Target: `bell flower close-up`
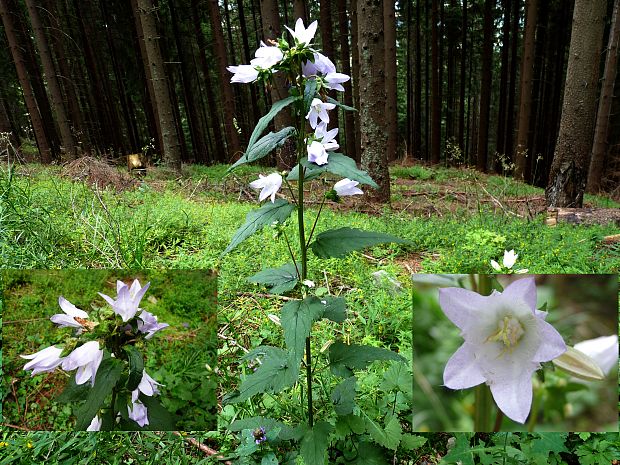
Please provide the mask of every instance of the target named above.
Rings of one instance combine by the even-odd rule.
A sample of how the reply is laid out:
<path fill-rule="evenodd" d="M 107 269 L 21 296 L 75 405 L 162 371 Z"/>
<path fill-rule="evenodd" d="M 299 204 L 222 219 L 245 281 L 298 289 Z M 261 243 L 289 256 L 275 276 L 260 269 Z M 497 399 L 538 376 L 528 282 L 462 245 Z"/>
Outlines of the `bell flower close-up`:
<path fill-rule="evenodd" d="M 259 179 L 254 181 L 249 184 L 251 188 L 258 189 L 262 189 L 259 195 L 259 201 L 261 202 L 267 198 L 271 196 L 271 203 L 275 202 L 275 196 L 282 184 L 282 176 L 278 173 L 272 173 L 267 176 L 263 176 L 262 174 L 259 174 Z"/>
<path fill-rule="evenodd" d="M 302 65 L 302 75 L 307 78 L 320 75 L 325 75 L 336 72 L 336 68 L 334 64 L 328 57 L 324 55 L 319 52 L 314 52 L 313 57 L 313 61 L 309 60 L 305 61 Z"/>
<path fill-rule="evenodd" d="M 283 58 L 283 52 L 276 46 L 269 46 L 261 41 L 260 46 L 255 53 L 255 58 L 250 61 L 250 64 L 254 67 L 256 67 L 264 69 L 268 69 L 280 62 Z"/>
<path fill-rule="evenodd" d="M 139 309 L 139 305 L 142 298 L 149 287 L 151 283 L 147 283 L 143 288 L 140 284 L 139 280 L 135 279 L 130 287 L 121 281 L 117 281 L 117 299 L 113 299 L 103 293 L 99 293 L 112 307 L 115 313 L 122 317 L 123 322 L 126 322 L 133 318 Z"/>
<path fill-rule="evenodd" d="M 227 70 L 233 74 L 230 83 L 250 83 L 256 81 L 260 72 L 254 66 L 250 64 L 251 65 L 244 65 L 228 66 Z"/>
<path fill-rule="evenodd" d="M 313 39 L 316 33 L 318 25 L 318 21 L 314 21 L 305 29 L 303 21 L 301 18 L 298 18 L 295 24 L 295 29 L 293 30 L 286 26 L 285 27 L 291 34 L 296 41 L 301 44 L 309 45 Z"/>
<path fill-rule="evenodd" d="M 61 295 L 58 300 L 59 305 L 65 314 L 55 314 L 50 319 L 53 323 L 57 324 L 60 328 L 65 327 L 83 328 L 83 324 L 79 322 L 76 318 L 87 319 L 88 315 L 86 312 L 78 308 L 63 297 Z"/>
<path fill-rule="evenodd" d="M 149 424 L 147 413 L 147 408 L 142 402 L 138 401 L 131 402 L 131 406 L 127 406 L 128 410 L 128 417 L 137 423 L 140 427 L 144 427 L 144 426 Z"/>
<path fill-rule="evenodd" d="M 336 105 L 331 103 L 325 102 L 318 98 L 314 98 L 311 103 L 310 110 L 306 116 L 312 128 L 316 130 L 318 123 L 319 118 L 323 123 L 328 124 L 329 122 L 329 116 L 328 111 L 334 109 Z"/>
<path fill-rule="evenodd" d="M 153 396 L 159 394 L 159 391 L 157 386 L 161 386 L 161 384 L 157 382 L 144 371 L 143 370 L 143 375 L 141 380 L 138 386 L 132 393 L 132 398 L 133 402 L 136 402 L 139 396 L 139 392 L 147 396 Z"/>
<path fill-rule="evenodd" d="M 603 336 L 583 341 L 574 345 L 574 349 L 575 349 L 585 354 L 595 361 L 599 366 L 604 374 L 607 376 L 616 365 L 617 367 L 619 354 L 618 352 L 619 348 L 618 335 L 611 335 L 609 336 Z"/>
<path fill-rule="evenodd" d="M 90 380 L 92 387 L 95 383 L 96 374 L 103 357 L 103 350 L 99 349 L 99 341 L 89 341 L 72 351 L 62 362 L 62 369 L 66 371 L 71 371 L 77 368 L 75 379 L 76 384 L 80 385 L 85 383 Z"/>
<path fill-rule="evenodd" d="M 138 317 L 137 324 L 137 329 L 139 332 L 146 333 L 145 339 L 151 339 L 154 335 L 158 331 L 170 326 L 166 323 L 158 323 L 158 317 L 149 312 L 143 310 Z"/>
<path fill-rule="evenodd" d="M 501 292 L 494 291 L 488 297 L 462 288 L 444 288 L 439 290 L 439 302 L 443 312 L 459 329 L 464 342 L 448 361 L 444 370 L 444 385 L 451 389 L 467 389 L 482 383 L 487 384 L 498 407 L 508 418 L 523 424 L 530 413 L 532 401 L 532 375 L 541 367 L 540 363 L 552 360 L 566 351 L 567 347 L 561 335 L 545 320 L 547 313 L 536 309 L 536 287 L 534 278 L 525 278 L 513 282 Z"/>
<path fill-rule="evenodd" d="M 325 123 L 319 123 L 315 131 L 315 137 L 317 138 L 307 145 L 308 161 L 315 163 L 318 165 L 324 165 L 328 163 L 328 151 L 339 149 L 339 144 L 334 139 L 338 133 L 338 127 L 327 131 Z"/>
<path fill-rule="evenodd" d="M 63 349 L 54 346 L 50 346 L 40 351 L 30 355 L 21 355 L 19 356 L 25 359 L 30 359 L 31 361 L 26 363 L 23 370 L 32 370 L 31 376 L 34 376 L 40 373 L 52 371 L 63 362 L 64 358 L 60 357 Z"/>
<path fill-rule="evenodd" d="M 347 178 L 344 178 L 336 183 L 334 186 L 334 190 L 335 190 L 338 196 L 344 196 L 359 195 L 363 194 L 363 191 L 355 186 L 359 185 L 359 182 L 351 180 Z"/>
<path fill-rule="evenodd" d="M 86 431 L 100 431 L 102 423 L 101 419 L 97 414 L 93 419 L 90 424 L 87 428 Z"/>

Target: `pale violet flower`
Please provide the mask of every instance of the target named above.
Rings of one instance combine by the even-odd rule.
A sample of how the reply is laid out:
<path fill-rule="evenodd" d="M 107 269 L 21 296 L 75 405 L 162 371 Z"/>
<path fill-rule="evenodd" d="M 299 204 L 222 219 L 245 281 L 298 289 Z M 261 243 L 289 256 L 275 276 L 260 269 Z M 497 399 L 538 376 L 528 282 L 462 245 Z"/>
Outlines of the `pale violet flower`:
<path fill-rule="evenodd" d="M 156 332 L 169 326 L 169 324 L 165 323 L 159 323 L 157 317 L 149 312 L 143 310 L 138 317 L 137 324 L 137 328 L 139 332 L 146 333 L 145 339 L 151 339 Z"/>
<path fill-rule="evenodd" d="M 578 343 L 574 345 L 575 349 L 587 355 L 597 363 L 605 375 L 608 375 L 613 368 L 618 364 L 618 352 L 619 346 L 618 339 L 618 335 L 610 335 L 587 340 Z"/>
<path fill-rule="evenodd" d="M 268 69 L 280 62 L 283 58 L 283 53 L 278 47 L 274 46 L 269 46 L 261 41 L 260 47 L 256 50 L 255 54 L 255 58 L 250 61 L 251 66 L 260 68 L 264 69 Z"/>
<path fill-rule="evenodd" d="M 512 270 L 512 269 L 515 264 L 519 254 L 515 254 L 514 250 L 506 251 L 505 249 L 501 266 L 496 260 L 491 260 L 491 265 L 493 269 L 499 272 Z M 521 269 L 518 270 L 511 271 L 518 274 L 525 273 L 529 270 L 525 269 Z"/>
<path fill-rule="evenodd" d="M 254 181 L 250 183 L 250 187 L 257 189 L 262 189 L 259 196 L 259 202 L 261 202 L 267 198 L 271 196 L 271 203 L 275 202 L 275 196 L 282 184 L 282 176 L 278 173 L 272 173 L 267 176 L 263 176 L 262 174 L 259 174 L 259 179 Z"/>
<path fill-rule="evenodd" d="M 311 103 L 310 109 L 306 117 L 309 121 L 311 127 L 314 129 L 318 126 L 318 119 L 319 119 L 326 124 L 329 123 L 329 114 L 326 112 L 335 108 L 335 104 L 323 102 L 322 99 L 314 98 Z"/>
<path fill-rule="evenodd" d="M 315 132 L 316 139 L 307 145 L 308 161 L 321 165 L 327 164 L 328 160 L 328 153 L 326 152 L 339 148 L 338 144 L 334 139 L 338 132 L 338 128 L 335 128 L 328 131 L 326 129 L 326 125 L 321 123 L 317 125 Z"/>
<path fill-rule="evenodd" d="M 302 18 L 298 18 L 295 24 L 295 31 L 291 30 L 288 26 L 285 26 L 289 31 L 293 37 L 298 43 L 303 44 L 309 45 L 315 36 L 318 25 L 317 21 L 312 22 L 306 29 L 304 26 Z"/>
<path fill-rule="evenodd" d="M 83 324 L 76 320 L 76 318 L 87 319 L 88 315 L 86 312 L 76 307 L 62 296 L 60 296 L 58 300 L 59 305 L 65 314 L 55 314 L 50 319 L 53 323 L 57 324 L 60 328 L 65 327 L 83 328 Z"/>
<path fill-rule="evenodd" d="M 335 190 L 338 196 L 343 196 L 358 195 L 363 194 L 362 190 L 356 187 L 360 183 L 352 180 L 345 178 L 336 183 L 334 186 L 334 190 Z"/>
<path fill-rule="evenodd" d="M 50 372 L 52 371 L 63 362 L 64 358 L 59 357 L 63 350 L 62 348 L 58 348 L 54 346 L 50 346 L 40 351 L 30 355 L 21 355 L 19 356 L 25 359 L 30 359 L 31 361 L 26 363 L 23 370 L 32 370 L 31 376 L 45 372 Z"/>
<path fill-rule="evenodd" d="M 150 282 L 143 287 L 141 287 L 139 280 L 135 279 L 130 287 L 121 281 L 117 281 L 117 299 L 115 300 L 104 294 L 99 293 L 112 307 L 115 313 L 122 317 L 123 322 L 126 322 L 133 318 L 139 309 L 139 305 L 142 298 L 150 286 Z"/>
<path fill-rule="evenodd" d="M 138 386 L 132 393 L 132 401 L 135 403 L 138 399 L 140 392 L 147 396 L 153 396 L 159 394 L 157 386 L 161 386 L 161 384 L 156 382 L 153 378 L 148 375 L 144 369 L 143 374 L 140 382 Z"/>
<path fill-rule="evenodd" d="M 103 350 L 99 349 L 99 341 L 89 341 L 72 351 L 62 362 L 62 369 L 66 371 L 71 371 L 77 368 L 75 379 L 76 384 L 80 385 L 90 380 L 92 386 L 94 386 L 96 374 L 103 357 Z"/>
<path fill-rule="evenodd" d="M 102 422 L 101 418 L 97 415 L 93 418 L 93 419 L 90 424 L 87 428 L 86 431 L 100 431 Z"/>
<path fill-rule="evenodd" d="M 345 90 L 341 84 L 350 80 L 350 76 L 342 73 L 332 72 L 334 73 L 328 73 L 324 78 L 325 83 L 326 81 L 325 87 L 336 90 L 341 91 L 341 92 Z"/>
<path fill-rule="evenodd" d="M 144 427 L 144 426 L 149 424 L 147 413 L 147 408 L 142 402 L 136 401 L 137 402 L 132 402 L 132 406 L 128 406 L 128 417 L 136 422 L 140 427 Z"/>
<path fill-rule="evenodd" d="M 459 288 L 445 288 L 439 290 L 439 302 L 444 313 L 461 331 L 464 343 L 452 356 L 446 364 L 443 376 L 445 386 L 451 389 L 466 389 L 482 383 L 488 384 L 496 404 L 506 416 L 519 423 L 524 423 L 530 411 L 532 400 L 532 374 L 542 367 L 540 363 L 552 360 L 565 352 L 567 348 L 560 334 L 545 321 L 546 313 L 536 309 L 536 290 L 534 278 L 524 278 L 511 283 L 502 293 L 495 291 L 489 296 L 483 296 L 475 292 Z"/>
<path fill-rule="evenodd" d="M 257 80 L 259 72 L 254 66 L 250 65 L 238 65 L 236 66 L 228 66 L 227 70 L 233 74 L 230 83 L 250 83 Z"/>
<path fill-rule="evenodd" d="M 333 62 L 326 56 L 318 52 L 314 52 L 314 61 L 307 61 L 302 64 L 302 75 L 307 78 L 313 76 L 321 75 L 325 75 L 336 72 L 336 68 Z"/>

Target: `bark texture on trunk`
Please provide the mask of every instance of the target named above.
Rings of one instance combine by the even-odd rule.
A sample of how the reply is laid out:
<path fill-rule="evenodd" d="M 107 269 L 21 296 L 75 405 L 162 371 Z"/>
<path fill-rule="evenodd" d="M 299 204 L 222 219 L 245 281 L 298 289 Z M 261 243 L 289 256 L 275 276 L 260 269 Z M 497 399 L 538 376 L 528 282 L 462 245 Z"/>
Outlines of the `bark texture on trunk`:
<path fill-rule="evenodd" d="M 387 156 L 389 161 L 397 159 L 398 138 L 397 85 L 396 30 L 395 5 L 395 0 L 383 0 L 383 16 L 385 36 L 385 88 L 386 92 L 385 109 L 385 115 L 387 126 Z"/>
<path fill-rule="evenodd" d="M 441 105 L 439 67 L 439 35 L 438 31 L 439 11 L 439 4 L 438 0 L 433 0 L 432 3 L 431 37 L 432 45 L 432 82 L 431 86 L 432 102 L 431 129 L 431 164 L 437 164 L 440 162 L 441 144 Z"/>
<path fill-rule="evenodd" d="M 363 167 L 380 187 L 372 197 L 382 202 L 389 202 L 390 196 L 390 184 L 387 155 L 387 137 L 385 111 L 385 52 L 383 25 L 383 6 L 381 0 L 358 0 L 357 7 L 358 37 L 358 48 L 360 64 L 360 105 L 359 103 L 361 134 L 361 158 Z"/>
<path fill-rule="evenodd" d="M 570 48 L 560 128 L 546 192 L 547 206 L 558 207 L 582 207 L 588 171 L 594 128 L 600 57 L 605 23 L 606 4 L 605 0 L 575 0 Z"/>
<path fill-rule="evenodd" d="M 491 93 L 492 81 L 493 31 L 493 8 L 494 0 L 485 0 L 484 11 L 484 32 L 481 69 L 481 82 L 480 101 L 479 126 L 477 150 L 477 159 L 476 166 L 478 170 L 484 172 L 487 170 L 488 158 L 488 142 L 489 132 L 490 110 Z"/>

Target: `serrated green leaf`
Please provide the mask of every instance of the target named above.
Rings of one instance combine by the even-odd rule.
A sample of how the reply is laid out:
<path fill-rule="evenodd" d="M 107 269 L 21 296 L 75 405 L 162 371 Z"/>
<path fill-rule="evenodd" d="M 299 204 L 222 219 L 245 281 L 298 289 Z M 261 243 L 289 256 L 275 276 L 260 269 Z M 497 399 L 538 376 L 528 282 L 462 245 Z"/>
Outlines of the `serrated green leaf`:
<path fill-rule="evenodd" d="M 359 434 L 363 434 L 366 430 L 366 426 L 363 418 L 352 414 L 349 415 L 339 416 L 336 422 L 336 432 L 340 437 L 344 437 L 350 433 Z"/>
<path fill-rule="evenodd" d="M 406 365 L 401 363 L 394 363 L 384 372 L 383 377 L 384 378 L 379 388 L 384 392 L 388 392 L 392 390 L 399 390 L 405 393 L 412 394 L 413 386 L 413 378 L 411 372 L 408 370 Z"/>
<path fill-rule="evenodd" d="M 320 166 L 307 160 L 307 157 L 302 158 L 300 162 L 305 169 L 304 174 L 304 181 L 308 181 L 313 179 L 324 173 L 328 172 L 340 176 L 356 181 L 362 184 L 368 185 L 374 188 L 379 188 L 366 171 L 360 170 L 353 159 L 343 154 L 335 152 L 330 152 L 328 158 L 328 163 Z M 292 169 L 287 178 L 290 181 L 298 181 L 299 177 L 299 164 Z"/>
<path fill-rule="evenodd" d="M 387 234 L 344 227 L 338 229 L 330 230 L 319 234 L 310 246 L 316 256 L 320 258 L 342 258 L 352 251 L 361 250 L 371 246 L 386 243 L 398 243 L 407 244 L 409 241 Z"/>
<path fill-rule="evenodd" d="M 331 397 L 335 410 L 338 415 L 347 415 L 352 413 L 355 406 L 356 384 L 357 379 L 353 376 L 344 380 L 336 386 L 332 392 Z"/>
<path fill-rule="evenodd" d="M 392 462 L 387 461 L 381 448 L 377 447 L 376 445 L 369 442 L 360 442 L 357 447 L 358 455 L 354 462 L 353 461 L 354 465 L 387 465 Z"/>
<path fill-rule="evenodd" d="M 284 333 L 285 342 L 287 347 L 293 355 L 293 360 L 299 363 L 303 357 L 305 349 L 305 340 L 309 335 L 313 323 L 322 317 L 325 310 L 325 306 L 316 296 L 311 296 L 301 300 L 295 300 L 289 301 L 282 306 L 281 317 L 281 323 Z"/>
<path fill-rule="evenodd" d="M 327 100 L 328 102 L 336 105 L 341 108 L 342 108 L 347 111 L 353 111 L 357 112 L 357 109 L 353 107 L 345 105 L 334 99 L 330 97 L 328 97 Z"/>
<path fill-rule="evenodd" d="M 258 209 L 247 214 L 245 223 L 237 230 L 228 246 L 224 251 L 221 256 L 223 256 L 235 248 L 239 244 L 265 226 L 270 225 L 276 221 L 282 224 L 290 215 L 296 206 L 283 199 L 278 199 L 274 202 L 268 202 Z"/>
<path fill-rule="evenodd" d="M 551 452 L 567 452 L 568 450 L 565 445 L 565 442 L 568 435 L 567 433 L 538 433 L 536 437 L 531 438 L 530 442 L 533 453 L 545 453 L 549 454 Z"/>
<path fill-rule="evenodd" d="M 329 444 L 329 437 L 334 428 L 332 425 L 324 421 L 320 421 L 315 424 L 312 429 L 308 428 L 304 435 L 300 445 L 300 453 L 304 460 L 305 465 L 325 465 L 326 461 L 326 454 Z"/>
<path fill-rule="evenodd" d="M 417 435 L 407 434 L 403 434 L 402 436 L 400 445 L 404 450 L 411 451 L 415 450 L 423 446 L 427 442 L 427 438 Z"/>
<path fill-rule="evenodd" d="M 325 302 L 324 308 L 324 312 L 323 317 L 328 319 L 337 323 L 343 322 L 346 318 L 346 300 L 341 297 L 327 296 L 323 298 L 322 297 L 321 302 Z"/>
<path fill-rule="evenodd" d="M 228 426 L 228 431 L 237 432 L 247 429 L 253 430 L 262 427 L 266 429 L 266 434 L 272 431 L 279 430 L 278 434 L 278 438 L 282 440 L 288 440 L 300 437 L 295 427 L 292 427 L 272 418 L 258 416 L 260 417 L 254 417 L 237 420 L 232 423 Z"/>
<path fill-rule="evenodd" d="M 404 358 L 396 353 L 386 349 L 369 346 L 359 345 L 347 345 L 339 341 L 337 341 L 329 347 L 329 351 L 330 369 L 334 375 L 345 377 L 351 377 L 353 369 L 365 369 L 372 361 L 386 360 L 405 361 Z"/>
<path fill-rule="evenodd" d="M 94 386 L 90 390 L 84 404 L 77 409 L 76 414 L 76 430 L 84 430 L 88 427 L 100 408 L 102 407 L 106 399 L 111 393 L 120 378 L 122 370 L 122 362 L 115 358 L 109 357 L 103 359 L 97 370 Z"/>
<path fill-rule="evenodd" d="M 262 457 L 261 461 L 261 465 L 278 465 L 279 463 L 276 456 L 273 452 L 270 452 L 266 454 L 266 455 Z"/>
<path fill-rule="evenodd" d="M 464 465 L 474 465 L 473 452 L 474 449 L 470 446 L 470 440 L 474 433 L 453 433 L 456 440 L 454 445 L 442 459 L 440 463 L 443 465 L 452 465 L 460 461 Z"/>
<path fill-rule="evenodd" d="M 317 85 L 317 81 L 314 79 L 310 79 L 306 81 L 304 92 L 304 115 L 308 114 L 310 110 L 311 103 L 313 99 L 316 95 Z"/>
<path fill-rule="evenodd" d="M 260 346 L 244 356 L 244 359 L 262 357 L 262 362 L 255 372 L 243 379 L 238 394 L 228 397 L 226 403 L 237 403 L 246 400 L 252 396 L 259 393 L 275 393 L 279 392 L 286 387 L 293 385 L 297 380 L 299 372 L 299 364 L 292 359 L 292 355 L 288 352 L 280 348 L 265 346 Z"/>
<path fill-rule="evenodd" d="M 254 275 L 248 278 L 248 281 L 253 283 L 264 284 L 270 287 L 270 292 L 274 294 L 282 294 L 293 289 L 298 281 L 297 269 L 293 263 L 288 263 L 278 268 L 271 268 L 265 269 Z"/>
<path fill-rule="evenodd" d="M 378 444 L 392 450 L 396 450 L 401 440 L 402 434 L 402 428 L 396 416 L 392 416 L 383 428 L 377 423 L 368 417 L 365 418 L 367 431 L 373 440 Z"/>
<path fill-rule="evenodd" d="M 124 347 L 124 348 L 128 355 L 129 365 L 129 376 L 127 382 L 127 389 L 131 391 L 135 390 L 138 386 L 142 378 L 144 369 L 144 362 L 142 354 L 132 345 L 130 345 Z"/>
<path fill-rule="evenodd" d="M 276 148 L 282 146 L 287 139 L 296 131 L 294 127 L 286 127 L 275 133 L 270 132 L 248 147 L 248 148 L 242 157 L 233 164 L 228 170 L 229 172 L 241 165 L 259 160 L 267 155 Z"/>

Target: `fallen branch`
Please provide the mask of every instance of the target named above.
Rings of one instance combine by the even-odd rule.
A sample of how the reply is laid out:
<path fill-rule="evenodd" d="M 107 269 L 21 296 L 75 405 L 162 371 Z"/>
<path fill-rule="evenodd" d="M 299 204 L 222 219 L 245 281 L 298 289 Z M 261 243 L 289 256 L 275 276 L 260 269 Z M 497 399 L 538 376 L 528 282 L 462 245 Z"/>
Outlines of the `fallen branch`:
<path fill-rule="evenodd" d="M 194 438 L 190 437 L 184 437 L 179 431 L 174 431 L 173 434 L 182 438 L 182 439 L 198 449 L 207 455 L 216 457 L 216 459 L 223 460 L 223 456 L 217 451 L 201 443 Z M 223 462 L 226 465 L 232 465 L 232 462 L 227 460 Z"/>

